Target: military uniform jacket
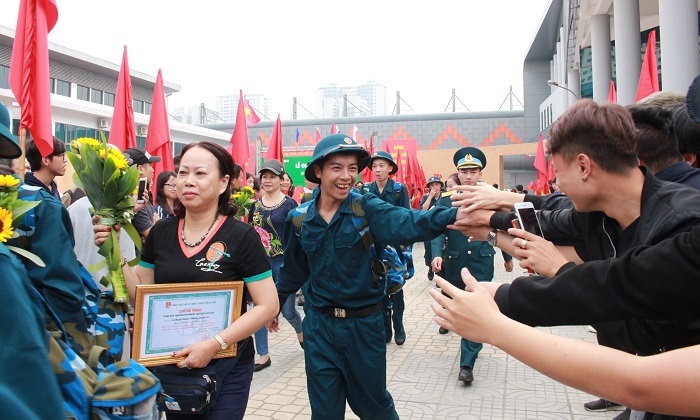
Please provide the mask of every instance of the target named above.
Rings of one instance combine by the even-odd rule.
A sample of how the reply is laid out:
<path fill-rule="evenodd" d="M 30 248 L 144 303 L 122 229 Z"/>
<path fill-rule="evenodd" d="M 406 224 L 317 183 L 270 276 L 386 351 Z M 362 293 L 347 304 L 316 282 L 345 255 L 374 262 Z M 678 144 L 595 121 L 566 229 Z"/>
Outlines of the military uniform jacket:
<path fill-rule="evenodd" d="M 432 256 L 438 256 L 442 255 L 446 279 L 454 285 L 463 289 L 464 285 L 461 278 L 461 269 L 467 267 L 472 275 L 479 281 L 492 281 L 494 274 L 494 261 L 495 249 L 485 241 L 470 241 L 468 237 L 456 230 L 447 229 L 431 242 Z M 449 196 L 442 196 L 435 207 L 428 211 L 434 211 L 446 207 L 451 207 L 451 200 Z"/>
<path fill-rule="evenodd" d="M 405 208 L 410 208 L 410 204 L 407 190 L 405 185 L 398 183 L 391 179 L 388 179 L 383 191 L 380 193 L 375 180 L 363 187 L 363 192 L 370 192 L 387 203 Z"/>
<path fill-rule="evenodd" d="M 368 251 L 358 230 L 353 223 L 353 215 L 363 212 L 375 242 L 395 245 L 430 240 L 443 232 L 447 225 L 456 220 L 456 209 L 434 209 L 428 212 L 406 209 L 386 203 L 371 193 L 364 194 L 359 201 L 354 201 L 358 193 L 351 193 L 342 204 L 329 224 L 322 218 L 317 209 L 315 200 L 300 205 L 296 211 L 306 212 L 299 237 L 293 226 L 293 211 L 288 215 L 285 228 L 286 244 L 278 285 L 280 300 L 302 288 L 307 305 L 315 307 L 340 307 L 348 309 L 355 309 L 379 303 L 384 296 L 384 289 L 372 280 Z M 362 209 L 351 209 L 352 203 L 361 205 Z"/>

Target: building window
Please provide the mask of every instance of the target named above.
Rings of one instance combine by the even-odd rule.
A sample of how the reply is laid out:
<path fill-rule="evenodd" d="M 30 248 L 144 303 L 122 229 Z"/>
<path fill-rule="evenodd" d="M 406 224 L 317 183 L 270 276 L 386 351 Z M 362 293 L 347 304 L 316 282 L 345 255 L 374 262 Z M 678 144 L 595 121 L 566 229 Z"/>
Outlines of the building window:
<path fill-rule="evenodd" d="M 137 147 L 146 149 L 145 148 L 146 141 L 146 137 L 137 136 L 136 139 L 136 143 Z"/>
<path fill-rule="evenodd" d="M 133 106 L 134 112 L 143 113 L 144 113 L 144 102 L 139 100 L 133 100 Z"/>
<path fill-rule="evenodd" d="M 90 88 L 81 85 L 77 85 L 77 99 L 87 101 L 91 100 L 90 99 Z"/>
<path fill-rule="evenodd" d="M 54 78 L 50 78 L 50 93 L 55 94 L 55 89 L 56 79 Z"/>
<path fill-rule="evenodd" d="M 103 104 L 103 94 L 102 90 L 92 89 L 91 94 L 91 102 L 99 104 Z"/>
<path fill-rule="evenodd" d="M 0 65 L 0 88 L 6 89 L 10 89 L 9 82 L 9 68 L 8 66 Z"/>
<path fill-rule="evenodd" d="M 70 97 L 71 93 L 70 87 L 70 83 L 62 80 L 56 79 L 55 93 L 59 95 Z"/>
<path fill-rule="evenodd" d="M 76 139 L 84 137 L 93 138 L 101 140 L 100 131 L 93 128 L 89 128 L 61 123 L 55 123 L 55 137 L 67 144 Z"/>
<path fill-rule="evenodd" d="M 104 105 L 114 107 L 115 98 L 115 94 L 107 92 L 105 92 L 104 97 Z"/>
<path fill-rule="evenodd" d="M 151 114 L 152 103 L 144 102 L 144 114 L 149 115 Z"/>
<path fill-rule="evenodd" d="M 186 144 L 175 142 L 174 141 L 172 145 L 173 147 L 173 152 L 174 156 L 180 155 L 185 145 Z"/>

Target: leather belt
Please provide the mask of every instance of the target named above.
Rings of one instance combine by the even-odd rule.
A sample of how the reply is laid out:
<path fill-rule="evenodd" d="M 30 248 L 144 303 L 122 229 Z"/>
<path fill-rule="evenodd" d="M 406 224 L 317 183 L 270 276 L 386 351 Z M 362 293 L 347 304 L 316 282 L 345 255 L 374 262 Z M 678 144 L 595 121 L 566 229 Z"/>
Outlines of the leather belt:
<path fill-rule="evenodd" d="M 362 318 L 367 317 L 381 310 L 381 301 L 379 303 L 356 309 L 337 308 L 333 307 L 313 308 L 318 312 L 338 318 Z"/>

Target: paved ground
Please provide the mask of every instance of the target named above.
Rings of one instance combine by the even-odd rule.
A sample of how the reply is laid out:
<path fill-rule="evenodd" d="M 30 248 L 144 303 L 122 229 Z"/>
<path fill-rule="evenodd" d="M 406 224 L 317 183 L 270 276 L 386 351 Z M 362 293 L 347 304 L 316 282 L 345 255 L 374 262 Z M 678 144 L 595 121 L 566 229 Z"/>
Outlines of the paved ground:
<path fill-rule="evenodd" d="M 406 311 L 404 320 L 408 338 L 403 346 L 398 346 L 393 342 L 387 345 L 387 382 L 401 419 L 567 419 L 612 418 L 620 412 L 594 413 L 585 411 L 582 405 L 595 397 L 562 385 L 538 373 L 494 347 L 485 344 L 474 369 L 475 381 L 470 387 L 458 382 L 460 338 L 454 334 L 438 335 L 438 325 L 432 321 L 433 313 L 429 306 L 430 298 L 427 291 L 435 285 L 427 280 L 427 269 L 423 263 L 423 245 L 417 244 L 413 247 L 417 273 L 405 288 Z M 268 335 L 272 366 L 254 375 L 246 419 L 309 419 L 311 412 L 307 396 L 303 351 L 299 346 L 292 328 L 284 320 L 280 320 L 281 332 Z M 587 332 L 584 327 L 571 326 L 544 329 L 553 333 L 573 338 L 594 342 L 594 334 Z M 496 262 L 496 282 L 509 282 L 524 271 L 517 266 L 513 273 L 505 273 L 500 255 Z M 346 418 L 357 419 L 348 407 Z"/>

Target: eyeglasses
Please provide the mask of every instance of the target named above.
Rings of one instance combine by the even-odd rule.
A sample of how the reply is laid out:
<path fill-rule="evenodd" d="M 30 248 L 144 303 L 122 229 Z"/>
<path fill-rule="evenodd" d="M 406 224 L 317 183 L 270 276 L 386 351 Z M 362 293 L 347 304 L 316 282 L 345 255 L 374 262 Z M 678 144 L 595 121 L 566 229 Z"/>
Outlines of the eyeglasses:
<path fill-rule="evenodd" d="M 171 189 L 176 189 L 176 184 L 167 183 L 163 185 Z"/>

